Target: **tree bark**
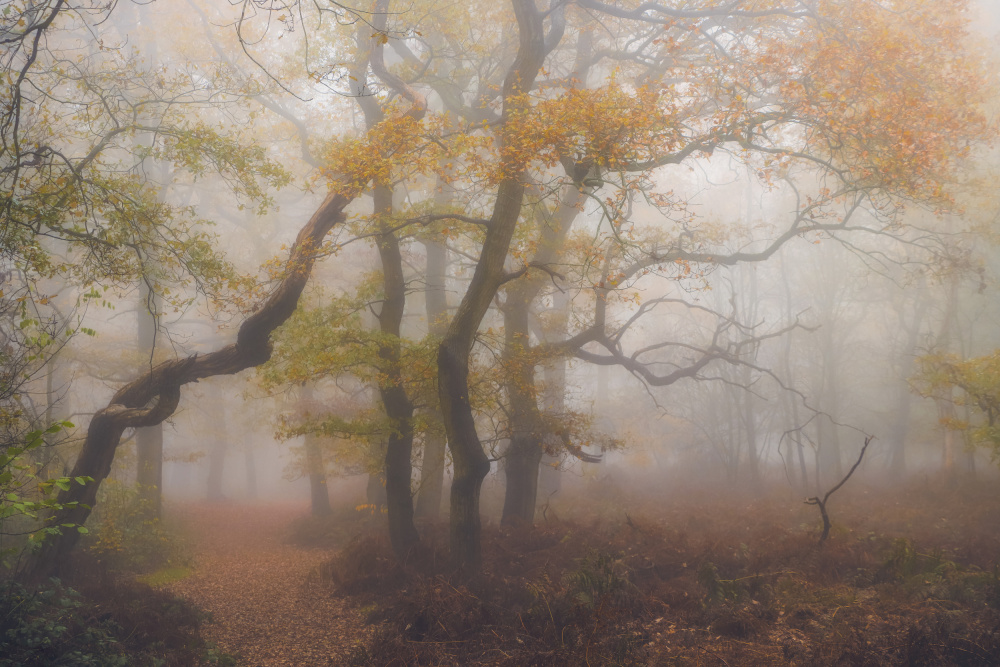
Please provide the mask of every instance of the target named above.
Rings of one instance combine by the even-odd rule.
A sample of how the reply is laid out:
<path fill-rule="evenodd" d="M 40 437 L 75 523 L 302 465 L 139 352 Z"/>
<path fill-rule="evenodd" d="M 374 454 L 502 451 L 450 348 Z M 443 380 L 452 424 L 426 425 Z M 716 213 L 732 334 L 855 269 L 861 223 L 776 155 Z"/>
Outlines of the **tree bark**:
<path fill-rule="evenodd" d="M 508 526 L 529 526 L 533 524 L 537 503 L 540 464 L 544 452 L 536 433 L 520 433 L 511 437 L 510 445 L 504 458 L 504 465 L 506 485 L 505 498 L 501 523 Z"/>
<path fill-rule="evenodd" d="M 147 518 L 160 519 L 162 515 L 163 453 L 163 434 L 162 423 L 151 427 L 136 429 L 137 469 L 137 481 L 139 497 L 142 502 L 143 513 Z"/>

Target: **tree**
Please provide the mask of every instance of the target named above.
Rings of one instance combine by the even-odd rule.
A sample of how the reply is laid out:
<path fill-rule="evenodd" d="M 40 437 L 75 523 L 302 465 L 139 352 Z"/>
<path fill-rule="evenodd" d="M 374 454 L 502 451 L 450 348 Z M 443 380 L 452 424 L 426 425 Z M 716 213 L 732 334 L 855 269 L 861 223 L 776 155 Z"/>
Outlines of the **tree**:
<path fill-rule="evenodd" d="M 987 136 L 988 130 L 976 108 L 984 87 L 961 20 L 961 3 L 905 2 L 907 11 L 896 13 L 877 7 L 830 2 L 815 11 L 800 4 L 624 8 L 591 1 L 569 8 L 558 2 L 542 12 L 534 2 L 513 2 L 513 22 L 518 31 L 517 51 L 486 66 L 470 77 L 448 76 L 434 48 L 410 48 L 420 37 L 410 30 L 388 28 L 383 38 L 402 55 L 417 87 L 424 81 L 467 125 L 464 149 L 458 147 L 454 131 L 437 141 L 453 147 L 454 180 L 477 179 L 476 203 L 485 198 L 487 215 L 474 220 L 470 209 L 465 221 L 484 227 L 471 279 L 438 351 L 438 373 L 442 411 L 456 472 L 452 492 L 452 551 L 457 563 L 475 571 L 479 560 L 479 490 L 490 463 L 478 437 L 469 391 L 470 358 L 478 329 L 501 286 L 544 267 L 509 267 L 511 242 L 524 212 L 528 184 L 543 183 L 549 198 L 575 182 L 595 189 L 592 200 L 601 223 L 584 276 L 594 294 L 607 296 L 648 275 L 696 276 L 716 267 L 769 260 L 784 244 L 810 235 L 840 239 L 849 235 L 906 241 L 898 204 L 911 200 L 947 206 L 946 180 L 971 140 Z M 785 222 L 754 230 L 716 226 L 683 215 L 684 204 L 664 187 L 672 166 L 711 161 L 713 153 L 725 153 L 753 168 L 764 188 L 784 188 L 795 198 L 794 212 Z M 636 360 L 602 325 L 588 336 L 610 354 L 580 353 L 589 362 L 622 364 L 658 385 L 693 376 L 713 360 L 733 358 L 725 348 L 711 348 L 690 366 L 662 376 Z M 540 88 L 535 79 L 547 58 L 554 73 L 567 68 L 563 41 L 600 15 L 605 38 L 595 45 L 594 81 L 573 82 L 555 75 Z M 600 68 L 612 57 L 621 65 L 614 75 Z M 660 215 L 660 227 L 641 224 L 640 217 Z M 593 276 L 608 256 L 616 270 Z M 930 41 L 930 51 L 915 49 L 923 35 Z M 429 142 L 418 146 L 421 155 L 428 155 Z"/>
<path fill-rule="evenodd" d="M 974 444 L 991 448 L 995 458 L 1000 450 L 1000 428 L 997 423 L 1000 418 L 1000 350 L 987 355 L 963 360 L 952 354 L 944 353 L 933 353 L 917 358 L 918 371 L 915 380 L 915 390 L 922 396 L 940 398 L 944 392 L 958 390 L 962 393 L 953 400 L 955 404 L 972 406 L 976 420 L 963 420 L 954 415 L 954 411 L 946 412 L 950 417 L 942 420 L 942 426 L 950 432 L 968 430 Z"/>
<path fill-rule="evenodd" d="M 973 42 L 964 29 L 961 1 L 895 0 L 888 7 L 828 0 L 812 8 L 798 1 L 616 5 L 587 0 L 571 4 L 555 0 L 544 10 L 533 0 L 512 0 L 510 7 L 477 2 L 414 19 L 385 2 L 371 15 L 334 7 L 336 18 L 354 17 L 361 28 L 352 55 L 322 71 L 310 69 L 310 80 L 329 83 L 337 72 L 363 108 L 367 121 L 363 136 L 333 140 L 321 159 L 329 194 L 294 243 L 274 291 L 240 328 L 236 343 L 211 354 L 166 362 L 122 389 L 92 421 L 78 465 L 99 480 L 124 428 L 159 421 L 172 411 L 182 384 L 213 374 L 236 372 L 267 360 L 271 332 L 291 315 L 318 253 L 336 253 L 346 236 L 324 246 L 326 232 L 346 218 L 346 205 L 372 191 L 371 212 L 342 227 L 355 238 L 373 238 L 383 264 L 378 352 L 386 376 L 378 384 L 391 426 L 386 456 L 394 547 L 404 550 L 414 541 L 410 472 L 413 406 L 400 381 L 405 284 L 398 233 L 404 228 L 442 222 L 462 227 L 472 275 L 436 351 L 439 406 L 455 470 L 451 494 L 451 549 L 455 563 L 472 573 L 481 563 L 479 491 L 490 466 L 478 430 L 470 383 L 478 331 L 505 286 L 510 314 L 510 396 L 523 402 L 522 414 L 536 415 L 535 365 L 568 354 L 599 365 L 621 365 L 655 387 L 694 377 L 715 362 L 749 363 L 747 349 L 795 323 L 763 333 L 723 315 L 708 340 L 682 353 L 683 345 L 644 345 L 629 334 L 636 317 L 658 305 L 692 306 L 681 297 L 658 297 L 635 309 L 632 289 L 641 284 L 688 284 L 721 267 L 766 261 L 793 241 L 831 238 L 863 252 L 865 241 L 910 241 L 902 214 L 904 203 L 948 207 L 948 179 L 972 143 L 991 136 L 979 108 L 985 86 Z M 687 168 L 711 166 L 722 155 L 751 169 L 762 189 L 787 194 L 790 214 L 756 226 L 699 218 L 681 191 Z M 529 309 L 536 296 L 533 285 L 557 274 L 588 310 L 562 340 L 548 341 L 531 357 Z M 533 209 L 568 216 L 576 196 L 585 202 L 574 252 L 576 267 L 552 267 L 560 256 L 511 253 L 514 239 L 528 238 Z M 158 130 L 168 141 L 162 156 L 189 170 L 200 164 L 183 151 L 194 135 Z M 440 180 L 453 189 L 451 211 L 426 213 L 417 210 Z M 584 35 L 596 25 L 586 79 L 571 76 Z M 241 172 L 222 161 L 223 171 L 246 177 L 237 184 L 276 174 L 258 158 Z M 112 189 L 133 193 L 136 214 L 153 208 L 144 188 L 117 180 Z M 322 9 L 291 3 L 303 22 L 328 18 Z M 237 147 L 220 136 L 196 134 L 198 146 Z M 384 63 L 383 47 L 391 47 L 404 62 L 391 68 Z M 396 190 L 405 190 L 412 206 L 403 210 L 392 203 Z M 505 31 L 480 28 L 479 9 Z M 223 275 L 213 263 L 193 275 Z M 66 550 L 60 540 L 40 562 Z M 63 514 L 58 520 L 77 521 L 83 514 Z"/>

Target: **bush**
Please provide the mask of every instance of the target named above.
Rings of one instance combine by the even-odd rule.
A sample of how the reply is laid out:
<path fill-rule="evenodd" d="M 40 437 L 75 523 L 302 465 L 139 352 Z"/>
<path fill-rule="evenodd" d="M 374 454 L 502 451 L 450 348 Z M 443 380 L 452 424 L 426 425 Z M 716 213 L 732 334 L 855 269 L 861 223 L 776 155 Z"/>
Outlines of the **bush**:
<path fill-rule="evenodd" d="M 18 583 L 5 583 L 0 599 L 0 667 L 41 666 L 90 666 L 113 667 L 133 664 L 125 654 L 115 635 L 116 628 L 113 622 L 85 618 L 82 599 L 77 592 L 64 586 L 58 580 L 52 580 L 51 585 L 31 593 Z"/>
<path fill-rule="evenodd" d="M 89 523 L 90 532 L 84 544 L 99 560 L 104 566 L 112 570 L 141 573 L 150 572 L 168 565 L 180 566 L 184 564 L 183 555 L 176 538 L 168 533 L 157 518 L 151 516 L 147 503 L 141 498 L 136 486 L 129 486 L 107 479 L 100 489 L 98 501 Z"/>

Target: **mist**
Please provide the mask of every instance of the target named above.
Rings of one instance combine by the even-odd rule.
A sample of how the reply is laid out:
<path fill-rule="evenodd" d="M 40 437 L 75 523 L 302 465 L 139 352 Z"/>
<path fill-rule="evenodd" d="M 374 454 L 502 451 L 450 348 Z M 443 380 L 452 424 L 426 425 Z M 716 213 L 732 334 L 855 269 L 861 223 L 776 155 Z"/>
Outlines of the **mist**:
<path fill-rule="evenodd" d="M 1000 324 L 997 173 L 999 5 L 992 0 L 671 0 L 661 3 L 535 0 L 350 4 L 267 0 L 160 2 L 12 2 L 2 10 L 0 373 L 0 664 L 338 665 L 997 664 L 1000 660 L 998 437 Z"/>

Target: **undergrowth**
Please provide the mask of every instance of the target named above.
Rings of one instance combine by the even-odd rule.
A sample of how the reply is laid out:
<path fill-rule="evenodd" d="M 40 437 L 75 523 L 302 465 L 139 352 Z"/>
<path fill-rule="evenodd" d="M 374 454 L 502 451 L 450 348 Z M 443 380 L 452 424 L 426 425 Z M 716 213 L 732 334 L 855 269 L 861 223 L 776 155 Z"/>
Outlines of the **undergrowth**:
<path fill-rule="evenodd" d="M 853 510 L 843 502 L 836 515 L 844 521 L 823 547 L 818 546 L 816 528 L 777 499 L 730 505 L 717 500 L 660 509 L 641 520 L 638 512 L 551 522 L 532 529 L 511 531 L 485 526 L 483 575 L 469 581 L 450 569 L 442 546 L 447 537 L 443 527 L 425 530 L 424 549 L 405 564 L 395 562 L 386 538 L 376 532 L 354 540 L 323 568 L 323 575 L 364 610 L 376 630 L 373 640 L 355 652 L 353 665 L 991 665 L 1000 664 L 1000 578 L 995 562 L 1000 534 L 984 542 L 973 517 L 966 526 L 948 525 L 946 530 L 911 530 L 912 537 L 877 530 L 879 522 L 892 527 L 912 510 L 912 502 L 881 517 L 870 508 L 871 498 L 861 498 Z"/>
<path fill-rule="evenodd" d="M 106 480 L 99 492 L 99 499 L 88 523 L 89 532 L 82 541 L 82 546 L 93 555 L 108 569 L 131 573 L 149 573 L 164 568 L 182 567 L 186 565 L 182 541 L 164 526 L 159 518 L 153 517 L 146 502 L 142 498 L 135 486 L 122 484 L 113 480 Z"/>
<path fill-rule="evenodd" d="M 216 665 L 236 665 L 232 658 L 220 652 L 201 638 L 199 629 L 204 617 L 196 608 L 166 593 L 120 579 L 112 581 L 103 576 L 84 581 L 79 572 L 76 576 L 83 585 L 72 586 L 54 579 L 32 590 L 14 582 L 0 583 L 0 667 L 48 667 L 52 666 L 97 667 L 150 667 Z"/>
<path fill-rule="evenodd" d="M 102 486 L 102 499 L 89 524 L 90 530 L 65 570 L 64 581 L 54 580 L 30 589 L 14 581 L 0 582 L 0 667 L 31 666 L 136 666 L 149 667 L 217 665 L 235 665 L 235 660 L 201 638 L 200 627 L 208 618 L 194 606 L 156 587 L 185 576 L 190 572 L 182 542 L 147 511 L 135 488 L 110 482 Z"/>

